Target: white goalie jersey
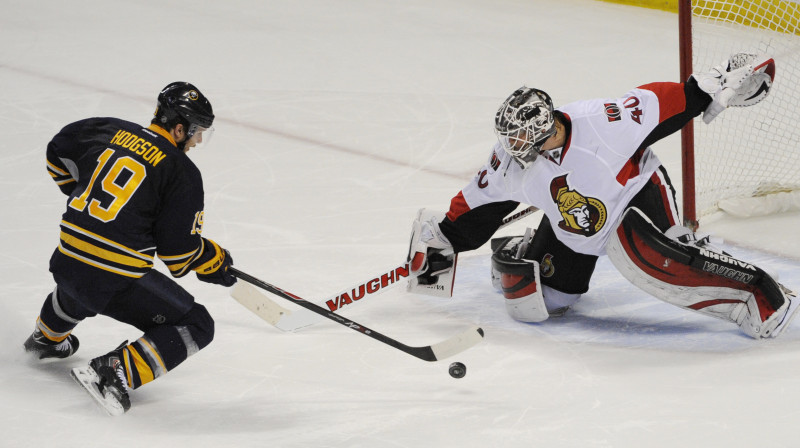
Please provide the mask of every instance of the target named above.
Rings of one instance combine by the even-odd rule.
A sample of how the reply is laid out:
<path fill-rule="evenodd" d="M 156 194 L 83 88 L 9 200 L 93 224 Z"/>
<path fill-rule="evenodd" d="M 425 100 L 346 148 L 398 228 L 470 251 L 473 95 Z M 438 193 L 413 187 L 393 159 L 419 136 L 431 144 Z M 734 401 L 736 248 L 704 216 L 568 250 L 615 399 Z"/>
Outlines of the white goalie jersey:
<path fill-rule="evenodd" d="M 539 207 L 547 215 L 559 240 L 576 252 L 591 255 L 604 255 L 606 244 L 627 205 L 642 188 L 661 164 L 647 144 L 658 139 L 651 136 L 655 128 L 665 120 L 683 111 L 687 103 L 681 83 L 653 83 L 632 90 L 619 98 L 579 101 L 557 108 L 569 124 L 569 138 L 563 147 L 547 152 L 526 169 L 521 168 L 499 144 L 495 145 L 489 159 L 472 181 L 452 200 L 448 218 L 453 222 L 461 215 L 482 205 L 502 201 L 514 201 Z"/>

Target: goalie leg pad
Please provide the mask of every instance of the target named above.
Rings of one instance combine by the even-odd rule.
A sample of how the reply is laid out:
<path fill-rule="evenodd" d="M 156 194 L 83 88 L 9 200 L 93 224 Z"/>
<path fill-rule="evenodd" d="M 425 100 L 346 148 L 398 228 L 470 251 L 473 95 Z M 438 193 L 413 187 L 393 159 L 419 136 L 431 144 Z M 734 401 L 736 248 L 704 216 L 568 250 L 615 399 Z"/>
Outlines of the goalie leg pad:
<path fill-rule="evenodd" d="M 736 323 L 745 334 L 754 338 L 774 337 L 783 330 L 795 311 L 790 295 L 784 291 L 778 283 L 758 267 L 733 257 L 670 239 L 655 227 L 652 223 L 639 209 L 632 208 L 627 211 L 607 247 L 609 258 L 622 275 L 635 285 L 657 298 L 677 306 Z"/>
<path fill-rule="evenodd" d="M 542 285 L 540 279 L 540 270 L 538 262 L 521 258 L 531 239 L 531 232 L 527 230 L 525 236 L 511 237 L 493 240 L 492 245 L 494 252 L 491 260 L 493 285 L 502 291 L 507 312 L 516 320 L 524 322 L 541 322 L 547 319 L 550 315 L 544 300 Z"/>
<path fill-rule="evenodd" d="M 545 304 L 539 277 L 539 266 L 536 261 L 522 263 L 514 269 L 515 273 L 503 272 L 503 268 L 498 268 L 501 272 L 501 284 L 507 312 L 516 320 L 524 322 L 541 322 L 547 319 L 549 315 Z M 493 257 L 493 264 L 496 262 Z"/>

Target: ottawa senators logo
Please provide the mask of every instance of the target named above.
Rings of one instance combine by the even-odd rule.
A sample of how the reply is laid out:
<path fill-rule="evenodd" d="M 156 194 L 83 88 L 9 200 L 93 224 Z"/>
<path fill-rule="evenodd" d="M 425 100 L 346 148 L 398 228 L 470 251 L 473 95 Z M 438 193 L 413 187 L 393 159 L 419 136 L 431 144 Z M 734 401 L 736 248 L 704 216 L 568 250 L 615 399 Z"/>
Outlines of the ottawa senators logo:
<path fill-rule="evenodd" d="M 567 175 L 563 175 L 552 180 L 550 186 L 551 197 L 556 204 L 563 218 L 558 224 L 559 228 L 571 233 L 589 236 L 596 234 L 604 225 L 607 219 L 607 211 L 605 205 L 597 199 L 586 197 L 574 190 L 570 189 L 566 179 Z"/>
<path fill-rule="evenodd" d="M 553 255 L 547 253 L 542 259 L 540 263 L 540 273 L 541 277 L 549 278 L 553 276 L 555 272 L 555 268 L 552 261 Z"/>

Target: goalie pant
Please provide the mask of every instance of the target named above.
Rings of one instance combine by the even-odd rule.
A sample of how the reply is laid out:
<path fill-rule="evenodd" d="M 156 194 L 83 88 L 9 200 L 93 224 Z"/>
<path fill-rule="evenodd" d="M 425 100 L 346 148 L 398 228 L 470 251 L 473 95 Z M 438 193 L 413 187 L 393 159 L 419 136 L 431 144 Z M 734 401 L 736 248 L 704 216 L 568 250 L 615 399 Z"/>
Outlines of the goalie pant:
<path fill-rule="evenodd" d="M 622 275 L 634 284 L 657 298 L 674 305 L 737 324 L 746 335 L 757 339 L 778 336 L 788 324 L 797 308 L 797 300 L 792 300 L 795 296 L 760 268 L 752 264 L 721 253 L 673 240 L 657 229 L 649 219 L 637 208 L 630 208 L 610 241 L 607 249 L 609 258 Z"/>

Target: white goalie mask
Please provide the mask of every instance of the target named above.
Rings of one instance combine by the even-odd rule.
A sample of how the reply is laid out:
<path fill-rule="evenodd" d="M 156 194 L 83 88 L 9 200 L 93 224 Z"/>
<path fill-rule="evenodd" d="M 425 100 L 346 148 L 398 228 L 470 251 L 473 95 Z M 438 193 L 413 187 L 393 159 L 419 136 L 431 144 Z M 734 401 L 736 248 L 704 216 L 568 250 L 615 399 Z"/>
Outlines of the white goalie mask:
<path fill-rule="evenodd" d="M 522 86 L 509 96 L 497 111 L 495 119 L 495 131 L 503 149 L 513 157 L 522 168 L 526 168 L 536 160 L 545 141 L 555 133 L 553 102 L 548 94 L 540 90 Z"/>

